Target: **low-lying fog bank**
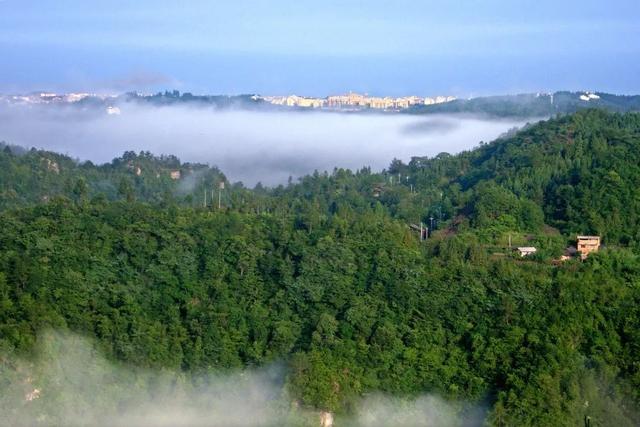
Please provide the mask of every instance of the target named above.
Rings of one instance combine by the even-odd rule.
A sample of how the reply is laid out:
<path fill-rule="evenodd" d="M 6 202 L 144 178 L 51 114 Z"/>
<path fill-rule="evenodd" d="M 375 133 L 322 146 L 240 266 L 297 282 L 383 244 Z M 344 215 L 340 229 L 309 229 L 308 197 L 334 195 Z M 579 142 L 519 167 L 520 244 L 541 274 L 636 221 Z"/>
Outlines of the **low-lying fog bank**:
<path fill-rule="evenodd" d="M 336 426 L 392 426 L 396 427 L 459 426 L 482 426 L 485 408 L 447 401 L 431 395 L 425 395 L 409 400 L 378 394 L 368 396 L 355 405 L 353 414 L 332 414 L 316 408 L 303 407 L 295 398 L 287 393 L 285 364 L 228 373 L 194 375 L 163 370 L 154 371 L 118 365 L 106 360 L 92 341 L 66 333 L 48 332 L 40 336 L 34 358 L 24 359 L 0 351 L 0 425 L 21 426 L 129 426 L 152 427 L 209 426 L 231 427 L 238 426 Z"/>
<path fill-rule="evenodd" d="M 218 166 L 232 181 L 241 181 L 251 186 L 258 182 L 270 185 L 285 183 L 289 176 L 297 177 L 315 171 L 331 171 L 335 167 L 356 169 L 367 165 L 378 171 L 388 166 L 394 157 L 407 161 L 413 156 L 435 155 L 441 152 L 453 153 L 475 147 L 481 141 L 491 141 L 511 128 L 521 126 L 526 122 L 509 120 L 493 120 L 461 116 L 413 116 L 398 114 L 345 114 L 322 112 L 290 112 L 224 111 L 186 106 L 159 107 L 125 104 L 120 106 L 120 114 L 108 114 L 102 110 L 88 112 L 64 106 L 0 106 L 0 141 L 23 146 L 41 148 L 100 163 L 107 162 L 128 150 L 149 151 L 155 154 L 174 154 L 184 161 L 207 163 Z"/>

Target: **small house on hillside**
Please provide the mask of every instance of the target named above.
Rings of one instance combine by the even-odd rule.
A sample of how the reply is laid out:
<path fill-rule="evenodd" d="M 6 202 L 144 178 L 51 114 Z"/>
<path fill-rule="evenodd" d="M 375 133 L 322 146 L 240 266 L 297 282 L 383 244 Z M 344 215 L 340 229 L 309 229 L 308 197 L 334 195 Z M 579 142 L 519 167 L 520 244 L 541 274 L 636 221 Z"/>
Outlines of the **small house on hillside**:
<path fill-rule="evenodd" d="M 175 171 L 171 171 L 170 174 L 171 179 L 176 180 L 180 179 L 181 177 L 181 172 L 178 170 L 173 170 Z"/>
<path fill-rule="evenodd" d="M 577 236 L 577 252 L 579 252 L 582 260 L 585 260 L 591 252 L 595 252 L 599 250 L 600 246 L 600 236 Z"/>
<path fill-rule="evenodd" d="M 537 251 L 538 250 L 534 247 L 518 247 L 517 250 L 519 252 L 521 257 L 523 257 L 531 255 L 536 253 Z"/>

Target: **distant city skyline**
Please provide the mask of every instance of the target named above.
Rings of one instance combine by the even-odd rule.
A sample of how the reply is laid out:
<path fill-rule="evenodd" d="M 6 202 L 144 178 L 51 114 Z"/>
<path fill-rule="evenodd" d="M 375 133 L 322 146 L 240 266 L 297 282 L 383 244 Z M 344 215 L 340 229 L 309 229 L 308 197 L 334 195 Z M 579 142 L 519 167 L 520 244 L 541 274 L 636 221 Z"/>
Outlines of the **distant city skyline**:
<path fill-rule="evenodd" d="M 640 24 L 640 4 L 637 0 L 498 1 L 420 2 L 401 0 L 394 2 L 381 0 L 308 2 L 291 0 L 215 2 L 195 0 L 185 4 L 163 0 L 130 2 L 122 0 L 84 2 L 77 0 L 50 0 L 32 1 L 0 0 L 0 56 L 2 60 L 0 92 L 51 91 L 122 92 L 132 90 L 149 91 L 176 89 L 185 92 L 216 94 L 258 93 L 265 95 L 291 94 L 318 97 L 351 91 L 379 96 L 394 96 L 446 94 L 461 97 L 511 93 L 564 90 L 588 90 L 630 94 L 640 93 Z"/>

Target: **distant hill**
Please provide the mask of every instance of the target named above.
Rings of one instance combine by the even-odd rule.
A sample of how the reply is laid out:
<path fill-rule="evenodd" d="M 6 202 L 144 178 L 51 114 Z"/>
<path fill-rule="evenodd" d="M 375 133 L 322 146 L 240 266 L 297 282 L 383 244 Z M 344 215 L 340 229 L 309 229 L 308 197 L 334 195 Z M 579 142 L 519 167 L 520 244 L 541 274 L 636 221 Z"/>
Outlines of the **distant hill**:
<path fill-rule="evenodd" d="M 221 108 L 253 108 L 271 106 L 257 96 L 248 94 L 238 95 L 195 95 L 189 92 L 181 93 L 176 90 L 171 91 L 159 92 L 152 95 L 142 95 L 134 93 L 128 93 L 119 97 L 119 98 L 129 102 L 133 101 L 138 102 L 147 102 L 156 105 L 170 105 L 190 103 L 194 104 L 209 105 Z"/>
<path fill-rule="evenodd" d="M 135 153 L 130 151 L 106 164 L 96 165 L 89 161 L 81 162 L 61 154 L 0 143 L 0 209 L 47 202 L 59 196 L 69 197 L 75 199 L 99 197 L 105 200 L 115 200 L 121 198 L 156 203 L 176 198 L 182 203 L 191 204 L 202 204 L 203 195 L 227 179 L 217 168 L 211 168 L 207 165 L 195 163 L 183 163 L 174 156 L 156 156 L 148 152 Z M 193 200 L 193 194 L 201 195 L 197 201 Z"/>
<path fill-rule="evenodd" d="M 435 201 L 432 210 L 441 204 L 448 205 L 446 209 L 450 216 L 462 215 L 470 218 L 473 227 L 495 226 L 503 220 L 519 223 L 521 228 L 539 228 L 543 222 L 558 228 L 567 234 L 584 233 L 602 234 L 611 242 L 637 244 L 640 233 L 640 113 L 614 114 L 592 109 L 535 124 L 511 135 L 454 156 L 442 155 L 435 158 L 414 157 L 407 166 L 396 162 L 392 171 L 407 175 L 415 187 L 441 192 L 444 201 Z"/>
<path fill-rule="evenodd" d="M 576 92 L 561 91 L 551 94 L 524 94 L 480 97 L 468 99 L 459 99 L 445 103 L 429 105 L 415 105 L 408 109 L 406 113 L 415 114 L 459 113 L 480 114 L 499 117 L 546 117 L 561 114 L 573 113 L 584 109 L 595 108 L 603 109 L 614 112 L 640 111 L 640 95 L 617 95 L 598 92 L 593 93 L 587 92 Z"/>
<path fill-rule="evenodd" d="M 135 103 L 144 105 L 161 106 L 191 105 L 213 107 L 219 109 L 226 109 L 230 108 L 248 110 L 299 112 L 339 112 L 353 114 L 465 114 L 482 115 L 490 117 L 531 118 L 550 117 L 559 114 L 570 114 L 586 109 L 601 109 L 611 112 L 627 112 L 640 111 L 640 95 L 618 95 L 599 92 L 578 92 L 560 91 L 553 93 L 532 93 L 479 97 L 467 99 L 460 99 L 428 105 L 416 104 L 404 109 L 381 109 L 362 106 L 352 106 L 348 108 L 315 108 L 296 106 L 276 105 L 266 101 L 262 96 L 255 94 L 225 95 L 195 95 L 188 92 L 182 93 L 176 90 L 166 91 L 153 94 L 127 93 L 116 96 L 106 96 L 88 95 L 76 101 L 75 94 L 45 95 L 34 93 L 23 96 L 0 96 L 0 103 L 29 103 L 47 105 L 55 108 L 61 105 L 72 105 L 84 110 L 89 110 L 94 108 L 103 109 L 120 105 L 124 103 Z"/>
<path fill-rule="evenodd" d="M 640 95 L 617 95 L 598 92 L 576 92 L 560 91 L 552 94 L 520 94 L 458 99 L 453 101 L 428 105 L 414 105 L 407 109 L 402 109 L 394 112 L 415 114 L 450 113 L 460 113 L 479 114 L 498 117 L 548 117 L 557 114 L 573 113 L 584 109 L 595 108 L 616 112 L 640 111 Z M 120 100 L 150 103 L 154 105 L 170 105 L 190 103 L 215 106 L 219 108 L 229 108 L 266 109 L 288 111 L 323 111 L 323 109 L 314 109 L 273 105 L 264 101 L 261 97 L 254 95 L 194 95 L 190 93 L 181 93 L 175 90 L 162 92 L 152 95 L 140 95 L 132 93 L 121 96 Z M 362 108 L 350 112 L 357 112 L 380 111 L 375 109 Z"/>

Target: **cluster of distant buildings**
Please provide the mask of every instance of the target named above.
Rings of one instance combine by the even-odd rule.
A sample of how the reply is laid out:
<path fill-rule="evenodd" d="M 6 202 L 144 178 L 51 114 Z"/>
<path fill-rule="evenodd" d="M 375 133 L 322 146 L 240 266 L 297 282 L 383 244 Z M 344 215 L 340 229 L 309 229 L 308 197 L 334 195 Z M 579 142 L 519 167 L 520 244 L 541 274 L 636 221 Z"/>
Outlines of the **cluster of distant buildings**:
<path fill-rule="evenodd" d="M 262 101 L 272 105 L 291 107 L 335 109 L 352 109 L 356 110 L 364 109 L 400 110 L 416 105 L 429 105 L 440 104 L 454 101 L 457 97 L 447 96 L 421 97 L 417 96 L 391 97 L 379 97 L 350 92 L 342 95 L 332 95 L 322 98 L 293 95 L 275 96 L 268 96 L 254 95 L 249 98 L 253 101 Z M 4 95 L 0 93 L 0 103 L 19 104 L 52 104 L 73 103 L 81 101 L 87 98 L 97 99 L 112 105 L 119 96 L 113 95 L 104 95 L 82 92 L 77 92 L 61 94 L 50 92 L 36 92 L 27 94 Z M 580 100 L 586 102 L 599 100 L 600 96 L 589 90 L 576 94 Z M 537 93 L 536 97 L 549 96 L 552 104 L 554 95 L 550 93 Z M 180 98 L 178 91 L 165 93 Z M 107 114 L 117 114 L 111 109 Z M 187 94 L 182 95 L 189 95 L 188 99 L 197 98 Z M 144 97 L 144 95 L 137 93 L 134 95 Z"/>
<path fill-rule="evenodd" d="M 93 98 L 109 102 L 115 100 L 116 96 L 110 95 L 101 95 L 81 92 L 77 93 L 72 93 L 60 94 L 49 92 L 36 92 L 36 93 L 13 95 L 0 95 L 0 102 L 5 102 L 11 104 L 23 105 L 40 104 L 72 104 L 83 100 L 86 98 Z M 121 112 L 119 108 L 111 105 L 108 105 L 105 111 L 109 115 L 119 115 Z"/>
<path fill-rule="evenodd" d="M 358 109 L 367 108 L 391 110 L 404 109 L 414 105 L 430 105 L 448 102 L 455 100 L 456 98 L 452 96 L 421 97 L 415 96 L 399 97 L 395 98 L 391 97 L 376 97 L 351 92 L 343 95 L 332 95 L 324 98 L 304 97 L 295 95 L 281 96 L 270 96 L 262 97 L 263 100 L 274 105 L 279 105 L 291 107 L 349 109 Z"/>
<path fill-rule="evenodd" d="M 296 95 L 276 96 L 263 96 L 255 95 L 250 98 L 254 101 L 263 101 L 272 105 L 292 107 L 338 109 L 352 109 L 356 110 L 363 109 L 398 110 L 408 108 L 414 105 L 433 105 L 452 101 L 457 98 L 450 96 L 422 97 L 415 96 L 397 97 L 378 97 L 350 92 L 343 95 L 333 95 L 322 98 L 300 96 Z M 0 101 L 12 104 L 59 104 L 80 102 L 86 98 L 98 99 L 107 103 L 106 113 L 110 115 L 120 115 L 120 110 L 112 105 L 118 96 L 110 95 L 100 95 L 82 92 L 61 94 L 46 92 L 37 92 L 28 94 L 14 95 L 0 95 Z"/>
<path fill-rule="evenodd" d="M 573 258 L 579 255 L 581 260 L 584 261 L 592 252 L 596 252 L 600 249 L 601 243 L 600 236 L 584 235 L 578 235 L 576 238 L 576 246 L 569 246 L 557 261 L 565 261 Z M 518 247 L 517 250 L 521 257 L 529 256 L 534 254 L 538 251 L 536 247 Z"/>
<path fill-rule="evenodd" d="M 1 98 L 10 103 L 19 104 L 40 104 L 63 103 L 72 103 L 77 102 L 89 97 L 98 98 L 104 100 L 116 97 L 109 95 L 100 95 L 82 92 L 74 93 L 59 94 L 50 92 L 36 92 L 36 93 L 13 95 L 0 95 Z"/>

